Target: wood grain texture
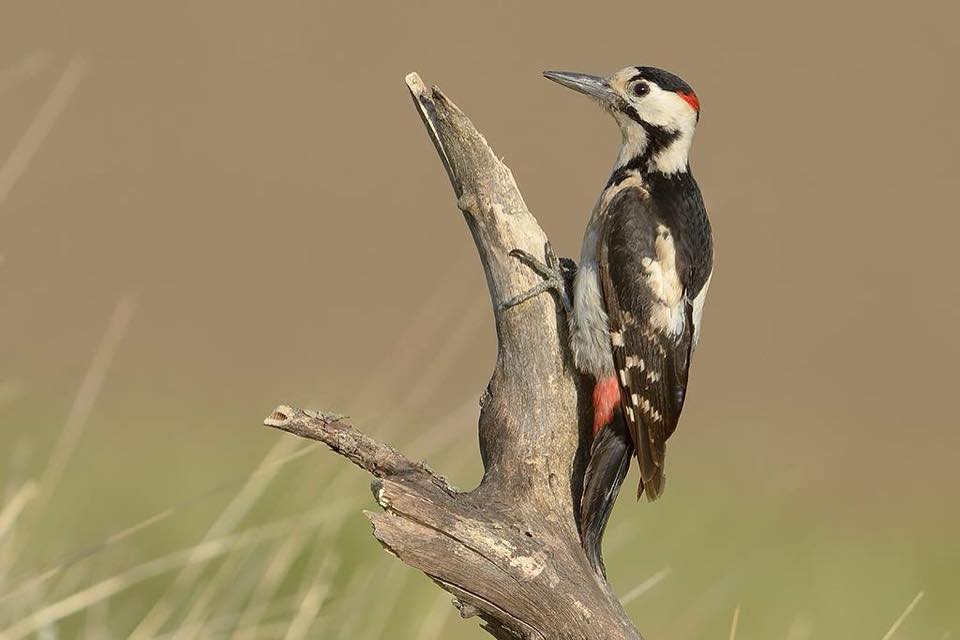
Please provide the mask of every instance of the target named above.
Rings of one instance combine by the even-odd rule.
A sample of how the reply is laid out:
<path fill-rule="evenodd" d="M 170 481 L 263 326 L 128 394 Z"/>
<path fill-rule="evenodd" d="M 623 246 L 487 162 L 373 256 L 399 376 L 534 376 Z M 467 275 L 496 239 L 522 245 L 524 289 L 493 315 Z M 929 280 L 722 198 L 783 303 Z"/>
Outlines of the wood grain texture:
<path fill-rule="evenodd" d="M 502 303 L 538 284 L 539 276 L 509 254 L 517 248 L 543 258 L 549 240 L 525 204 L 512 175 L 463 112 L 437 88 L 428 89 L 415 73 L 405 79 L 416 107 L 441 158 L 478 251 L 490 293 L 498 339 L 496 367 L 481 401 L 479 435 L 485 473 L 479 486 L 468 493 L 457 490 L 425 466 L 368 437 L 337 416 L 280 406 L 265 421 L 266 425 L 322 442 L 376 477 L 371 488 L 383 513 L 368 513 L 376 537 L 386 549 L 454 595 L 462 616 L 480 615 L 487 631 L 497 638 L 612 640 L 641 638 L 607 583 L 593 572 L 580 546 L 578 509 L 589 441 L 589 390 L 575 370 L 568 349 L 562 306 L 548 293 L 506 310 Z"/>

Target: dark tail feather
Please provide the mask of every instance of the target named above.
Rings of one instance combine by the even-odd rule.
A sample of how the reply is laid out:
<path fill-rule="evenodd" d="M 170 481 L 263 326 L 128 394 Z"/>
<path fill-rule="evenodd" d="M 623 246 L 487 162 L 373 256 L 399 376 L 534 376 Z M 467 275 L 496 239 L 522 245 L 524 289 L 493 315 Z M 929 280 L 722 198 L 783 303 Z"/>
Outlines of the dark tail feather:
<path fill-rule="evenodd" d="M 605 577 L 605 569 L 601 555 L 601 542 L 605 528 L 622 484 L 629 469 L 633 448 L 622 413 L 618 410 L 612 423 L 600 430 L 592 446 L 589 462 L 584 477 L 584 487 L 581 505 L 581 532 L 582 545 L 590 563 L 598 574 Z"/>
<path fill-rule="evenodd" d="M 645 482 L 641 479 L 637 492 L 637 501 L 645 494 L 648 501 L 652 502 L 658 499 L 662 494 L 665 488 L 666 481 L 662 468 L 658 468 L 654 474 L 649 480 Z"/>

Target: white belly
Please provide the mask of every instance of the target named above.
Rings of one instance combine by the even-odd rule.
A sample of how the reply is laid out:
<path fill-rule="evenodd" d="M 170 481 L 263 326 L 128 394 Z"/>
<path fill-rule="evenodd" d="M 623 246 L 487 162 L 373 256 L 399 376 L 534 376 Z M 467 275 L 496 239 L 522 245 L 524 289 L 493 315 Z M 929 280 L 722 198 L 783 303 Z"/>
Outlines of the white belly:
<path fill-rule="evenodd" d="M 576 366 L 579 370 L 598 379 L 612 375 L 614 371 L 610 341 L 608 318 L 604 307 L 597 260 L 597 226 L 592 219 L 584 238 L 580 262 L 574 283 L 573 310 L 569 323 L 571 348 Z"/>

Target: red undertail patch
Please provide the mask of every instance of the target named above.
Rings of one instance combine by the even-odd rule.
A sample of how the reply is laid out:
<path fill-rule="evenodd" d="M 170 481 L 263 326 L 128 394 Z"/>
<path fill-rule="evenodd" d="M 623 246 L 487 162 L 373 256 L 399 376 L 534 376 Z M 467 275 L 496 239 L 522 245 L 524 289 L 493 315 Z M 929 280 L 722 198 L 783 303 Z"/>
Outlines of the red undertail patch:
<path fill-rule="evenodd" d="M 620 401 L 620 389 L 615 375 L 600 379 L 596 383 L 593 392 L 593 404 L 594 414 L 593 433 L 595 437 L 601 429 L 612 421 L 614 412 Z"/>
<path fill-rule="evenodd" d="M 690 93 L 680 92 L 676 93 L 684 100 L 699 114 L 700 108 L 700 104 L 698 98 L 695 93 L 691 92 Z"/>

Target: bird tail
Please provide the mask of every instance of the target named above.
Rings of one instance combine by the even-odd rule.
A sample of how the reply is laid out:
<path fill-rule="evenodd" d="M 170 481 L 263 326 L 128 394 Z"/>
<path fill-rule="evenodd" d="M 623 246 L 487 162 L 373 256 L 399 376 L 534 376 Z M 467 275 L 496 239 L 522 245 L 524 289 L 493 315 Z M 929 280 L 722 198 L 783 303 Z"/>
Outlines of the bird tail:
<path fill-rule="evenodd" d="M 604 531 L 614 504 L 627 474 L 633 452 L 633 447 L 622 412 L 618 409 L 611 423 L 599 431 L 592 446 L 589 463 L 585 472 L 583 495 L 581 501 L 581 535 L 582 545 L 591 565 L 600 576 L 605 577 L 605 569 L 601 555 L 601 543 Z"/>
<path fill-rule="evenodd" d="M 637 491 L 637 501 L 645 495 L 647 500 L 652 502 L 660 498 L 665 488 L 666 480 L 662 466 L 653 465 L 647 468 L 643 467 Z M 663 460 L 663 456 L 661 452 L 659 460 Z M 644 475 L 649 476 L 644 479 Z"/>

